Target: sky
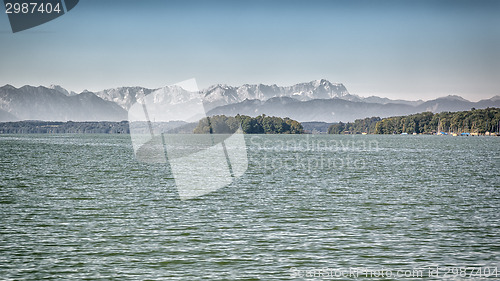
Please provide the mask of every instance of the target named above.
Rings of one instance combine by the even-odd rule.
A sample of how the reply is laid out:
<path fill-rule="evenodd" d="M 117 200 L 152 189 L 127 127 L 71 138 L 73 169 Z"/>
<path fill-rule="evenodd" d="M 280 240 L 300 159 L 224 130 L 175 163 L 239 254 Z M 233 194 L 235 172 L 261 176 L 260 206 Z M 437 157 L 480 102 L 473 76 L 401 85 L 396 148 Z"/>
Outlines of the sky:
<path fill-rule="evenodd" d="M 395 99 L 426 100 L 448 95 L 459 95 L 473 101 L 500 95 L 500 1 L 424 0 L 419 1 L 401 0 L 300 1 L 258 0 L 239 1 L 145 0 L 140 1 L 82 0 L 75 8 L 57 19 L 28 30 L 12 33 L 6 13 L 0 13 L 0 85 L 9 84 L 16 86 L 57 84 L 78 93 L 85 89 L 94 91 L 121 86 L 138 86 L 157 88 L 195 77 L 201 89 L 217 83 L 235 86 L 262 83 L 284 86 L 321 79 L 344 84 L 350 93 L 365 96 L 376 95 Z"/>

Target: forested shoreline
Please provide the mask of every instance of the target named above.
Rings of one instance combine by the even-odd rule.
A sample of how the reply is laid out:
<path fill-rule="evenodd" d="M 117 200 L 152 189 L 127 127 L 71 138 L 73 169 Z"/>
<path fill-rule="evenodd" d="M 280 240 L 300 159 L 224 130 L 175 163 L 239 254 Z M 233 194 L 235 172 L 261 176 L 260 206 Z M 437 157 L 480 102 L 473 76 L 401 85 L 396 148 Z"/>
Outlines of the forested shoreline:
<path fill-rule="evenodd" d="M 19 121 L 15 122 L 6 122 L 0 123 L 0 134 L 64 134 L 68 133 L 79 134 L 130 134 L 129 125 L 128 121 L 116 122 L 109 122 L 105 121 L 101 122 L 77 122 L 69 121 L 65 122 L 47 121 Z"/>
<path fill-rule="evenodd" d="M 345 123 L 341 122 L 329 126 L 328 134 L 465 134 L 492 134 L 500 132 L 500 108 L 487 108 L 485 109 L 473 109 L 469 111 L 433 113 L 427 112 L 409 115 L 384 118 L 372 117 Z M 163 131 L 167 130 L 172 133 L 193 133 L 197 134 L 210 133 L 233 133 L 240 127 L 245 134 L 300 134 L 307 133 L 300 122 L 287 118 L 262 115 L 255 117 L 240 115 L 233 116 L 218 115 L 208 118 L 204 118 L 196 123 L 185 123 L 179 126 L 178 121 L 162 124 L 153 122 L 153 129 Z M 60 134 L 69 133 L 80 134 L 84 133 L 95 134 L 130 134 L 129 121 L 115 122 L 83 122 L 25 121 L 0 123 L 0 134 Z M 142 133 L 149 133 L 148 124 L 143 122 L 144 129 Z"/>
<path fill-rule="evenodd" d="M 480 134 L 480 135 L 499 132 L 500 120 L 500 108 L 487 108 L 485 109 L 471 109 L 470 111 L 448 112 L 434 113 L 430 112 L 426 112 L 404 116 L 389 117 L 383 119 L 376 117 L 355 120 L 353 123 L 339 123 L 331 125 L 328 130 L 328 134 L 358 134 L 362 133 L 373 134 L 460 134 Z"/>
<path fill-rule="evenodd" d="M 135 133 L 149 133 L 149 124 L 155 132 L 184 133 L 194 133 L 198 134 L 209 133 L 220 134 L 229 133 L 233 133 L 241 126 L 243 132 L 247 134 L 303 134 L 304 130 L 301 124 L 297 121 L 288 118 L 272 117 L 263 115 L 255 117 L 240 115 L 233 117 L 229 117 L 222 115 L 218 115 L 207 118 L 203 118 L 197 123 L 188 123 L 176 121 L 170 122 L 153 122 L 148 124 L 147 122 L 139 122 L 133 123 L 133 128 Z M 71 121 L 65 122 L 43 121 L 18 121 L 16 122 L 6 122 L 0 123 L 0 134 L 63 134 L 67 133 L 80 134 L 130 134 L 130 127 L 128 121 L 116 122 L 75 122 Z"/>

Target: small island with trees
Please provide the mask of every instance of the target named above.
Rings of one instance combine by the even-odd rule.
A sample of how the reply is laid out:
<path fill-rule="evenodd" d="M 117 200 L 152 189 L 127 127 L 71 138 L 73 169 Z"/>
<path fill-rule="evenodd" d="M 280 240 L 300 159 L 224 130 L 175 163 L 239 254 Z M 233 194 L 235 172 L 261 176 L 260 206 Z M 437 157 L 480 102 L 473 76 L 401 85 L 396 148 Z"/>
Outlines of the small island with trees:
<path fill-rule="evenodd" d="M 264 115 L 253 117 L 242 115 L 237 115 L 234 117 L 228 117 L 224 115 L 217 115 L 201 119 L 193 132 L 196 134 L 202 134 L 213 133 L 217 134 L 234 133 L 240 126 L 244 134 L 303 134 L 304 130 L 302 126 L 299 122 L 288 118 L 272 117 Z"/>

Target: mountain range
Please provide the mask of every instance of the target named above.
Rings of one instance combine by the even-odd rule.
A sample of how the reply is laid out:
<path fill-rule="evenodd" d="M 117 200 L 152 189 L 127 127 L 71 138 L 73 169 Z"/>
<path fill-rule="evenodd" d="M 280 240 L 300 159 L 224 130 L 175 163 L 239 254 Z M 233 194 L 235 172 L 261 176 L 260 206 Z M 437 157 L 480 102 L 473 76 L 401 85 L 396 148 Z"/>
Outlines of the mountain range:
<path fill-rule="evenodd" d="M 93 93 L 89 92 L 83 92 L 79 94 L 71 95 L 61 92 L 61 89 L 49 88 L 41 86 L 37 87 L 27 86 L 16 88 L 10 85 L 6 85 L 0 88 L 0 109 L 9 114 L 6 119 L 0 121 L 21 120 L 65 121 L 119 121 L 127 119 L 127 111 L 115 103 L 101 99 Z M 5 114 L 0 114 L 1 118 Z"/>
<path fill-rule="evenodd" d="M 469 110 L 475 108 L 500 107 L 500 96 L 496 96 L 490 99 L 482 100 L 478 102 L 471 102 L 460 97 L 456 96 L 448 96 L 413 105 L 406 103 L 375 103 L 354 101 L 346 100 L 341 98 L 323 99 L 316 99 L 305 101 L 300 101 L 287 97 L 276 97 L 265 101 L 255 100 L 246 100 L 242 102 L 218 107 L 207 112 L 209 116 L 222 114 L 232 116 L 239 114 L 254 116 L 263 114 L 271 116 L 286 116 L 302 122 L 322 121 L 327 122 L 344 122 L 369 117 L 382 117 L 399 116 L 430 111 L 435 112 L 451 111 L 449 112 Z"/>
<path fill-rule="evenodd" d="M 0 121 L 31 120 L 58 121 L 116 121 L 127 120 L 127 110 L 143 96 L 153 95 L 155 104 L 174 105 L 179 109 L 197 100 L 201 100 L 209 116 L 220 114 L 231 115 L 242 114 L 253 116 L 264 114 L 272 116 L 288 117 L 300 121 L 346 122 L 361 118 L 376 116 L 383 117 L 412 114 L 427 111 L 437 112 L 469 110 L 473 108 L 500 107 L 500 96 L 473 103 L 458 96 L 449 96 L 427 101 L 417 101 L 395 100 L 373 96 L 367 98 L 351 94 L 342 83 L 332 83 L 324 79 L 289 86 L 265 85 L 251 85 L 247 84 L 237 87 L 221 84 L 211 86 L 198 92 L 189 92 L 178 86 L 168 86 L 156 89 L 150 89 L 142 87 L 123 87 L 108 89 L 97 92 L 84 91 L 78 94 L 56 85 L 45 87 L 24 86 L 19 88 L 8 85 L 0 87 Z"/>

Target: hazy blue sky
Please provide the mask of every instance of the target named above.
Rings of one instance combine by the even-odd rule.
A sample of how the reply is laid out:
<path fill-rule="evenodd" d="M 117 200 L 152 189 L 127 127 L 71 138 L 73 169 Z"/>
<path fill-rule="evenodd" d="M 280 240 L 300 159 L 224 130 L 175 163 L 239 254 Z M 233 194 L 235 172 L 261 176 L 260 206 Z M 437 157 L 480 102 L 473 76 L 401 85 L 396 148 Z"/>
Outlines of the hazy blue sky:
<path fill-rule="evenodd" d="M 373 1 L 185 1 L 139 1 L 81 0 L 77 6 L 67 14 L 46 24 L 18 33 L 12 34 L 6 13 L 0 14 L 0 84 L 11 84 L 15 86 L 59 84 L 66 88 L 79 92 L 84 89 L 97 90 L 119 86 L 133 86 L 158 87 L 195 77 L 202 88 L 212 84 L 223 83 L 237 86 L 246 83 L 257 83 L 287 85 L 323 78 L 344 84 L 351 93 L 365 96 L 373 94 L 393 98 L 416 99 L 429 99 L 450 94 L 458 94 L 474 101 L 500 94 L 500 1 Z"/>

